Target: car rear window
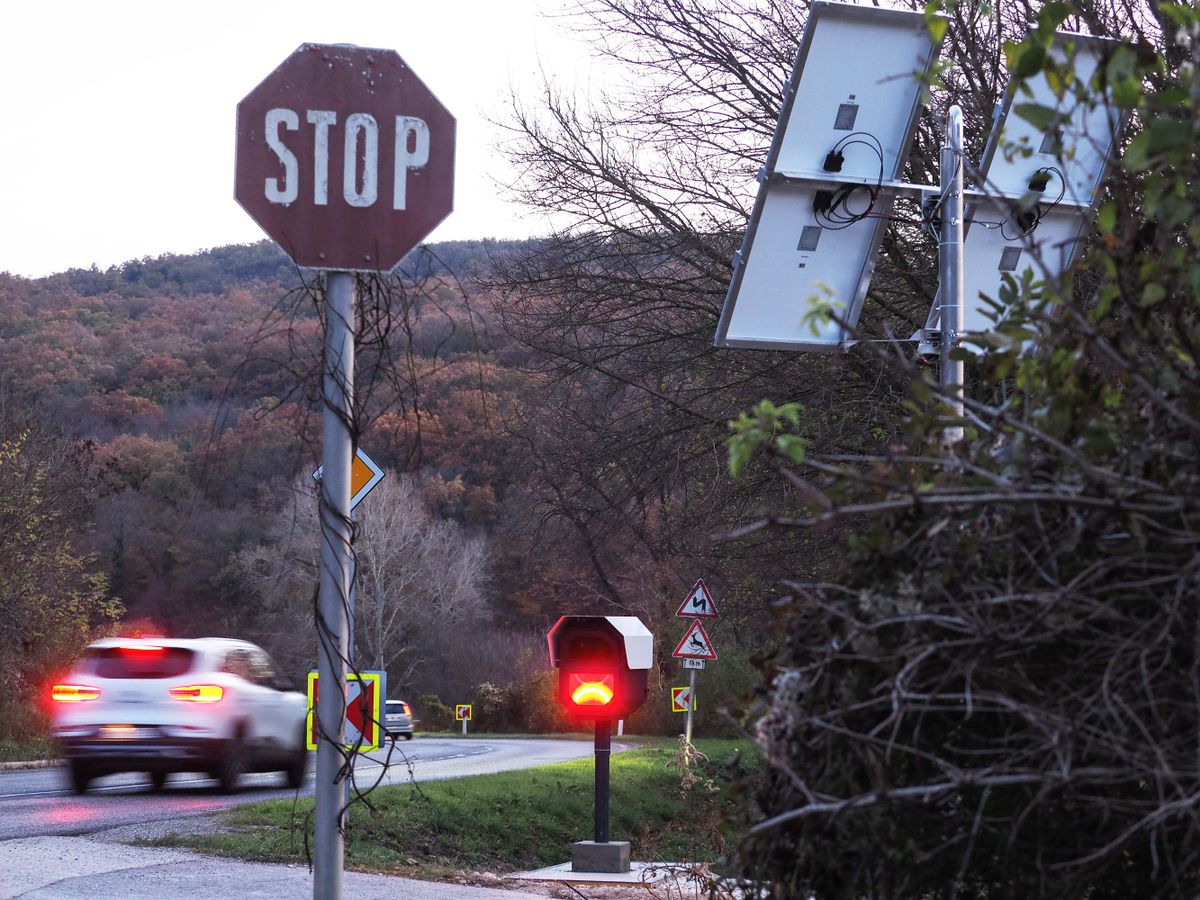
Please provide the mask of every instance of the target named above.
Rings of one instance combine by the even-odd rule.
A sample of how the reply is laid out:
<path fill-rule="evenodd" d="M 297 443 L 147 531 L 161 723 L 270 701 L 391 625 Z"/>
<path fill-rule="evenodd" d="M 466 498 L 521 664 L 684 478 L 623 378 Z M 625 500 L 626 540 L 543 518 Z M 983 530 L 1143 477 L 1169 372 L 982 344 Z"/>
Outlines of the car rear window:
<path fill-rule="evenodd" d="M 93 649 L 89 655 L 90 667 L 96 676 L 104 678 L 144 679 L 169 678 L 184 674 L 191 668 L 195 651 L 180 647 L 168 647 L 148 649 L 140 648 L 110 647 Z"/>

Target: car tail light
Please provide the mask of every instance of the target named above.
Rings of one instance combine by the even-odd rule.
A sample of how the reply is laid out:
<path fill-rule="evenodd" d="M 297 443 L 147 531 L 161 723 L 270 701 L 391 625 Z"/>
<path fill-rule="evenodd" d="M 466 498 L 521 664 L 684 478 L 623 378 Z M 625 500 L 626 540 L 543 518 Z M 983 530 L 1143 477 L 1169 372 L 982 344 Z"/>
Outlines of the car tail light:
<path fill-rule="evenodd" d="M 615 694 L 615 677 L 613 673 L 570 673 L 568 689 L 571 701 L 577 706 L 605 706 L 612 702 Z"/>
<path fill-rule="evenodd" d="M 100 688 L 92 686 L 71 684 L 55 684 L 52 688 L 52 700 L 59 702 L 81 702 L 95 700 L 99 698 L 101 694 Z"/>
<path fill-rule="evenodd" d="M 153 655 L 161 655 L 164 651 L 164 647 L 157 645 L 131 644 L 125 644 L 118 647 L 123 653 L 127 653 Z"/>
<path fill-rule="evenodd" d="M 170 689 L 169 694 L 173 699 L 199 703 L 212 703 L 220 701 L 224 694 L 224 688 L 218 685 L 204 684 L 195 684 Z"/>
<path fill-rule="evenodd" d="M 405 715 L 411 716 L 412 714 L 411 709 L 407 703 L 401 703 L 401 707 Z"/>

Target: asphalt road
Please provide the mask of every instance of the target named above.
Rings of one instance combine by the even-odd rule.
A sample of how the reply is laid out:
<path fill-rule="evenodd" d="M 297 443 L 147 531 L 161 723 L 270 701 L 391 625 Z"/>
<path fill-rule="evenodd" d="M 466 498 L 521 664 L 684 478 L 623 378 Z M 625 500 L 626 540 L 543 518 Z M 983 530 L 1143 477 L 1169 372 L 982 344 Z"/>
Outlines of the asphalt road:
<path fill-rule="evenodd" d="M 265 799 L 280 799 L 296 795 L 283 786 L 282 773 L 245 775 L 241 790 L 231 795 L 220 793 L 213 781 L 198 774 L 173 774 L 163 791 L 155 792 L 144 773 L 118 774 L 98 779 L 86 795 L 76 796 L 68 785 L 64 768 L 0 771 L 0 840 L 52 835 L 81 835 L 207 813 Z M 412 741 L 401 741 L 360 760 L 355 770 L 359 785 L 435 780 L 535 766 L 588 756 L 592 751 L 591 741 L 554 739 L 471 739 L 419 737 Z M 315 759 L 310 759 L 310 771 L 301 795 L 311 794 Z"/>

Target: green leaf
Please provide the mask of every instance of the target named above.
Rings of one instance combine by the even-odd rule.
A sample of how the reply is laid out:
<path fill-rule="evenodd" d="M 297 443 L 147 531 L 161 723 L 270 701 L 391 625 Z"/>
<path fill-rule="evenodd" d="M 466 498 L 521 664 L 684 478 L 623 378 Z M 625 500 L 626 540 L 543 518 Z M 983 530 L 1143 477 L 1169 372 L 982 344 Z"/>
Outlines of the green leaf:
<path fill-rule="evenodd" d="M 1031 77 L 1041 71 L 1045 64 L 1046 58 L 1046 48 L 1040 44 L 1032 43 L 1016 44 L 1008 41 L 1005 46 L 1005 51 L 1007 66 L 1011 75 L 1015 79 L 1023 79 Z"/>
<path fill-rule="evenodd" d="M 1149 148 L 1150 144 L 1150 136 L 1148 131 L 1142 131 L 1133 138 L 1121 158 L 1121 163 L 1127 170 L 1132 172 L 1145 171 L 1151 167 Z"/>
<path fill-rule="evenodd" d="M 1166 289 L 1160 284 L 1155 282 L 1146 285 L 1143 290 L 1140 305 L 1144 307 L 1152 306 L 1162 301 L 1167 295 Z"/>
<path fill-rule="evenodd" d="M 1108 315 L 1116 298 L 1120 296 L 1120 290 L 1119 285 L 1113 283 L 1109 283 L 1104 285 L 1099 294 L 1096 305 L 1091 312 L 1088 319 L 1094 323 Z"/>
<path fill-rule="evenodd" d="M 1162 4 L 1157 7 L 1158 11 L 1171 19 L 1176 25 L 1186 28 L 1195 25 L 1200 19 L 1200 14 L 1189 6 L 1182 4 Z"/>
<path fill-rule="evenodd" d="M 784 435 L 779 436 L 776 440 L 776 446 L 779 451 L 793 462 L 798 464 L 804 462 L 808 441 L 799 435 Z"/>
<path fill-rule="evenodd" d="M 1044 38 L 1053 40 L 1055 32 L 1072 11 L 1072 4 L 1061 2 L 1049 2 L 1044 5 L 1037 16 L 1037 33 Z"/>
<path fill-rule="evenodd" d="M 1184 121 L 1176 119 L 1157 119 L 1151 123 L 1149 128 L 1151 153 L 1167 153 L 1177 148 L 1191 150 L 1193 129 L 1191 121 Z"/>
<path fill-rule="evenodd" d="M 1136 107 L 1143 96 L 1141 82 L 1136 78 L 1128 77 L 1112 84 L 1112 102 L 1119 107 Z"/>
<path fill-rule="evenodd" d="M 1062 114 L 1057 110 L 1043 105 L 1031 103 L 1014 104 L 1013 109 L 1015 113 L 1032 124 L 1040 131 L 1047 132 L 1054 130 L 1062 120 Z"/>
<path fill-rule="evenodd" d="M 729 459 L 728 463 L 730 474 L 733 478 L 739 477 L 750 457 L 753 447 L 751 443 L 743 439 L 737 438 L 731 438 L 729 442 Z"/>
<path fill-rule="evenodd" d="M 1096 222 L 1097 226 L 1102 234 L 1109 235 L 1113 233 L 1116 222 L 1116 204 L 1111 200 L 1106 202 L 1101 206 L 1097 215 Z"/>
<path fill-rule="evenodd" d="M 927 3 L 923 11 L 924 20 L 934 45 L 942 43 L 949 21 L 939 13 L 940 4 L 935 1 Z"/>

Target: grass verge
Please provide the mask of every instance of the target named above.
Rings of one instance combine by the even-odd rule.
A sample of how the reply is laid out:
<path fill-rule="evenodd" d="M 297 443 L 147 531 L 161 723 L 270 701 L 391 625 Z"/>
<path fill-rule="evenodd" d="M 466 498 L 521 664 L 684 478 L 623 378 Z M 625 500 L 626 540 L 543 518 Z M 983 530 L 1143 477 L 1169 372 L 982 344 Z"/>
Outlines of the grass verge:
<path fill-rule="evenodd" d="M 349 869 L 440 879 L 459 877 L 464 871 L 483 870 L 501 874 L 558 863 L 569 857 L 571 842 L 592 837 L 594 766 L 591 759 L 490 775 L 380 788 L 370 796 L 374 811 L 355 806 L 346 841 L 346 865 Z M 749 776 L 759 767 L 759 754 L 748 741 L 702 740 L 696 746 L 708 759 L 681 771 L 677 743 L 656 739 L 646 746 L 612 756 L 610 836 L 632 841 L 634 858 L 646 860 L 713 861 L 725 851 L 724 813 L 733 811 L 740 798 L 729 788 L 736 778 Z M 250 804 L 226 814 L 234 833 L 166 836 L 145 842 L 159 846 L 185 847 L 254 861 L 289 862 L 305 860 L 305 834 L 312 843 L 312 798 Z"/>
<path fill-rule="evenodd" d="M 34 739 L 30 740 L 0 740 L 0 762 L 21 761 L 32 761 L 50 759 L 57 757 L 57 752 L 52 742 L 46 739 Z"/>

